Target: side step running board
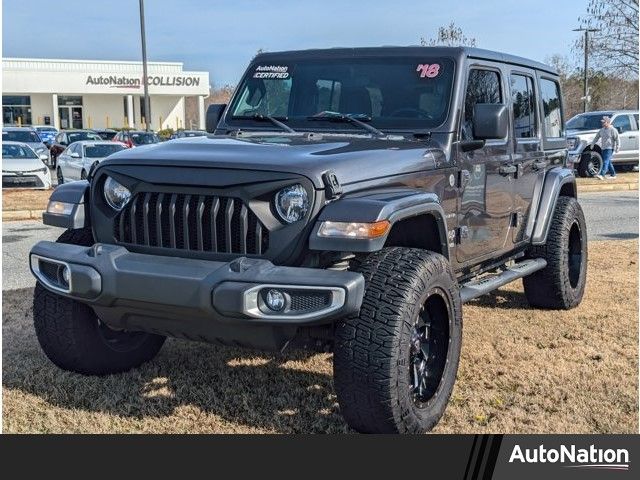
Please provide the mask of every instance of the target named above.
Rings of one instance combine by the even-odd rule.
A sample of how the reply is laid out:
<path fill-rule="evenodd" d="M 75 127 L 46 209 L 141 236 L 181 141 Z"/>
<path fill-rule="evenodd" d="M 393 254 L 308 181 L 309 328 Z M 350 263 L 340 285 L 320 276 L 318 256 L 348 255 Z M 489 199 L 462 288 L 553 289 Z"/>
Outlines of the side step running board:
<path fill-rule="evenodd" d="M 540 258 L 535 259 L 530 259 L 519 262 L 498 274 L 494 275 L 478 280 L 473 280 L 468 283 L 462 285 L 460 291 L 462 303 L 464 303 L 490 292 L 513 281 L 545 268 L 547 264 L 546 260 Z"/>

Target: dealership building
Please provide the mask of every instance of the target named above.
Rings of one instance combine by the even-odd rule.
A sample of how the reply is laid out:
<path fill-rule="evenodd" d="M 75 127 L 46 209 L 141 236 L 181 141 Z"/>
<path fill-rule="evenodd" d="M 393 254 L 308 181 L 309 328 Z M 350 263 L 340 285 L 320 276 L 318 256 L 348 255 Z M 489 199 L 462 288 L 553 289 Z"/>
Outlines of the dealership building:
<path fill-rule="evenodd" d="M 59 129 L 78 128 L 104 128 L 117 127 L 144 128 L 146 121 L 153 130 L 168 128 L 205 128 L 205 99 L 209 93 L 209 72 L 185 71 L 181 62 L 148 62 L 148 73 L 147 80 L 150 98 L 150 115 L 145 114 L 142 62 L 45 59 L 3 58 L 2 107 L 4 125 L 52 125 Z M 185 97 L 197 97 L 198 113 L 198 125 L 185 125 Z"/>

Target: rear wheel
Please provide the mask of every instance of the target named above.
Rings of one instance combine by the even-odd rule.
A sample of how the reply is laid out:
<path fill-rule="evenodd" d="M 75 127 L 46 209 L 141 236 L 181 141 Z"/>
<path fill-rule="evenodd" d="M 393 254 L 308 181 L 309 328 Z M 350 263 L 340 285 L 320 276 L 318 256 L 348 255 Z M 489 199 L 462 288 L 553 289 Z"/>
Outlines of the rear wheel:
<path fill-rule="evenodd" d="M 544 258 L 547 262 L 547 266 L 543 269 L 523 278 L 524 291 L 530 305 L 536 307 L 554 309 L 569 309 L 577 306 L 581 302 L 586 285 L 586 277 L 588 256 L 586 223 L 582 209 L 575 198 L 560 196 L 558 200 L 553 215 L 546 243 L 539 246 L 533 246 L 528 253 L 531 258 Z"/>
<path fill-rule="evenodd" d="M 601 154 L 596 151 L 585 152 L 581 157 L 581 160 L 578 166 L 578 173 L 583 177 L 592 177 L 599 174 L 602 168 L 603 160 Z"/>
<path fill-rule="evenodd" d="M 339 321 L 336 328 L 334 354 L 334 381 L 341 412 L 350 426 L 359 432 L 382 433 L 422 433 L 432 428 L 443 415 L 454 385 L 461 347 L 462 317 L 459 291 L 448 261 L 441 255 L 423 250 L 394 247 L 369 255 L 357 269 L 365 276 L 366 290 L 359 316 Z"/>
<path fill-rule="evenodd" d="M 35 328 L 38 340 L 48 358 L 60 368 L 84 374 L 99 375 L 122 372 L 138 366 L 154 357 L 162 346 L 166 337 L 142 332 L 131 332 L 112 329 L 101 321 L 89 306 L 66 297 L 53 293 L 37 283 L 34 291 L 33 314 Z M 61 235 L 57 242 L 78 245 L 89 246 L 94 243 L 90 228 L 68 230 Z"/>

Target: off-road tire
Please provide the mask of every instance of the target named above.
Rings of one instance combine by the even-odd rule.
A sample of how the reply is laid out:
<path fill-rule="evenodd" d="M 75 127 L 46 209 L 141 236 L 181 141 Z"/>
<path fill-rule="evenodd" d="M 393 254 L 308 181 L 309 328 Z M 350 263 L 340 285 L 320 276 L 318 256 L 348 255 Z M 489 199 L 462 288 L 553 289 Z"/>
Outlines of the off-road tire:
<path fill-rule="evenodd" d="M 101 323 L 92 309 L 87 305 L 49 291 L 38 282 L 34 290 L 33 313 L 35 330 L 39 342 L 47 357 L 60 368 L 79 373 L 90 375 L 102 375 L 126 371 L 152 359 L 158 353 L 166 337 L 140 332 L 127 332 L 113 330 Z M 94 243 L 90 228 L 66 230 L 57 241 L 61 243 L 88 246 Z"/>
<path fill-rule="evenodd" d="M 577 168 L 578 172 L 581 177 L 592 177 L 599 173 L 602 167 L 603 163 L 603 159 L 600 153 L 594 150 L 582 153 L 580 162 Z"/>
<path fill-rule="evenodd" d="M 339 321 L 336 326 L 334 353 L 334 382 L 340 409 L 348 424 L 355 430 L 365 433 L 423 433 L 431 429 L 443 415 L 454 385 L 460 355 L 462 331 L 462 314 L 459 290 L 449 262 L 440 254 L 418 249 L 393 247 L 368 255 L 357 269 L 365 278 L 365 294 L 359 315 Z M 429 380 L 431 396 L 418 403 L 412 390 L 412 335 L 415 319 L 424 314 L 423 305 L 431 323 L 429 338 L 442 339 L 434 349 L 439 367 L 434 369 L 433 381 Z"/>
<path fill-rule="evenodd" d="M 523 278 L 524 290 L 529 304 L 534 307 L 550 309 L 570 309 L 576 307 L 581 302 L 586 285 L 586 277 L 588 257 L 586 224 L 582 208 L 575 198 L 560 196 L 558 200 L 551 221 L 546 243 L 539 246 L 532 246 L 527 255 L 532 258 L 544 258 L 547 262 L 547 267 Z"/>

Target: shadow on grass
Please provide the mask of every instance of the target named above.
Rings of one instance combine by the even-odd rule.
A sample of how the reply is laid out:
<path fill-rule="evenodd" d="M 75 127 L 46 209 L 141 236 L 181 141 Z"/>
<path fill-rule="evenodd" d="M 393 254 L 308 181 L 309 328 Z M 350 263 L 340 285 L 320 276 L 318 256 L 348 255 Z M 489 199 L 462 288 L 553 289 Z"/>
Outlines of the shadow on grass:
<path fill-rule="evenodd" d="M 67 409 L 101 413 L 132 419 L 132 432 L 146 419 L 167 417 L 166 422 L 180 421 L 180 431 L 207 433 L 228 429 L 231 422 L 238 431 L 257 428 L 280 432 L 339 432 L 348 430 L 338 411 L 330 370 L 330 359 L 327 355 L 296 351 L 285 354 L 271 354 L 169 339 L 155 359 L 139 368 L 123 374 L 93 377 L 66 372 L 54 366 L 41 351 L 33 329 L 30 308 L 32 289 L 4 292 L 3 333 L 3 388 L 17 389 L 37 396 L 50 404 Z M 191 419 L 176 411 L 182 407 L 194 407 L 211 416 L 195 413 L 190 409 Z M 87 431 L 91 431 L 91 424 L 87 422 Z"/>
<path fill-rule="evenodd" d="M 469 302 L 468 305 L 473 306 L 485 307 L 489 308 L 510 310 L 517 309 L 531 309 L 524 293 L 513 291 L 497 290 L 479 297 L 476 299 Z"/>

